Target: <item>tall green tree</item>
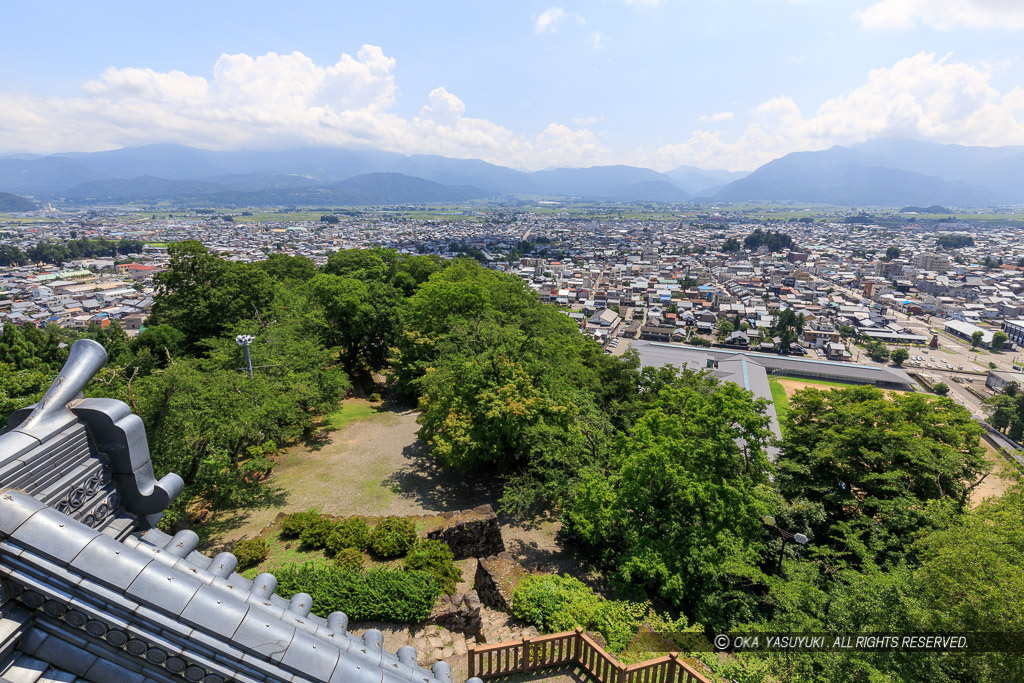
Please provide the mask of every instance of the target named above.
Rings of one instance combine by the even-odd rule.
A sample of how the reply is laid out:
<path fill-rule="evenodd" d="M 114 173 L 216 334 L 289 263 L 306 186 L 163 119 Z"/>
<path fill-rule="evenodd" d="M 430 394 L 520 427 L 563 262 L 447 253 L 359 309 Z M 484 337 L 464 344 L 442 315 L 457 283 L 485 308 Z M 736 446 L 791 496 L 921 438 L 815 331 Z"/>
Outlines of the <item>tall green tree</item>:
<path fill-rule="evenodd" d="M 915 532 L 933 527 L 943 508 L 927 504 L 934 500 L 962 511 L 967 506 L 971 492 L 991 470 L 979 441 L 983 433 L 966 409 L 949 399 L 913 394 L 888 394 L 872 386 L 826 391 L 807 389 L 793 395 L 783 429 L 783 456 L 776 462 L 778 489 L 789 501 L 803 500 L 824 510 L 824 519 L 812 527 L 815 540 L 845 551 L 863 543 L 862 561 L 866 553 L 883 559 L 900 557 Z"/>
<path fill-rule="evenodd" d="M 167 271 L 156 275 L 157 293 L 148 323 L 152 325 L 167 324 L 184 333 L 190 350 L 194 352 L 201 348 L 201 341 L 209 338 L 235 336 L 242 321 L 262 319 L 274 300 L 275 290 L 273 279 L 265 270 L 254 264 L 229 262 L 211 253 L 198 241 L 182 241 L 169 246 L 170 263 Z"/>
<path fill-rule="evenodd" d="M 314 307 L 309 321 L 326 345 L 340 348 L 344 363 L 350 370 L 357 371 L 364 367 L 377 371 L 385 366 L 401 329 L 398 294 L 391 285 L 384 282 L 322 273 L 310 279 L 306 291 Z"/>
<path fill-rule="evenodd" d="M 756 607 L 747 587 L 764 579 L 760 566 L 768 537 L 761 518 L 775 511 L 781 502 L 771 489 L 766 448 L 771 438 L 765 403 L 732 383 L 720 384 L 710 376 L 684 371 L 671 379 L 627 433 L 619 435 L 608 467 L 592 467 L 586 472 L 564 517 L 569 528 L 613 571 L 621 585 L 666 600 L 700 622 L 720 628 L 752 618 Z"/>

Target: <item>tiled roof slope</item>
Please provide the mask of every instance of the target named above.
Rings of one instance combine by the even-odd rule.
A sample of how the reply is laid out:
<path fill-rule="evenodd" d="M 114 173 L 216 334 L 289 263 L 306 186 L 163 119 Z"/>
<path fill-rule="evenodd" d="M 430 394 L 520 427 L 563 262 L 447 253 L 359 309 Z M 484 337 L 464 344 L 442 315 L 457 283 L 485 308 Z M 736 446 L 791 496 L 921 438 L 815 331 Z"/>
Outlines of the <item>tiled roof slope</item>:
<path fill-rule="evenodd" d="M 79 341 L 73 347 L 69 361 L 39 406 L 12 417 L 12 428 L 0 435 L 0 678 L 20 681 L 165 682 L 182 680 L 207 683 L 272 681 L 370 683 L 451 683 L 450 668 L 441 661 L 429 671 L 417 666 L 415 649 L 403 646 L 396 655 L 383 650 L 381 633 L 372 629 L 360 638 L 347 633 L 347 616 L 337 611 L 325 619 L 311 614 L 311 598 L 303 593 L 287 600 L 275 594 L 276 578 L 266 573 L 251 581 L 234 572 L 237 562 L 229 552 L 210 558 L 196 551 L 198 536 L 185 530 L 172 537 L 154 528 L 162 509 L 181 491 L 181 479 L 172 474 L 155 481 L 141 421 L 119 402 L 81 398 L 81 388 L 106 359 L 102 347 L 92 342 Z"/>

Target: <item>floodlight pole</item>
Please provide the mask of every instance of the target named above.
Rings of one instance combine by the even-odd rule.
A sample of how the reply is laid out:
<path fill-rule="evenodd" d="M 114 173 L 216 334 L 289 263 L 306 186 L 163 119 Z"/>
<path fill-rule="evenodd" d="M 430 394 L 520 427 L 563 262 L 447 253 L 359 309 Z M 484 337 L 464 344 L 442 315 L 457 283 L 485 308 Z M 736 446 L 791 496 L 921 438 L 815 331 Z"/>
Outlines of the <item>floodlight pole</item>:
<path fill-rule="evenodd" d="M 792 533 L 783 529 L 776 525 L 774 517 L 766 516 L 761 519 L 765 525 L 779 532 L 782 543 L 779 555 L 777 570 L 777 574 L 782 577 L 782 565 L 786 541 L 793 540 L 800 545 L 805 545 L 808 541 L 807 536 L 801 533 Z"/>
<path fill-rule="evenodd" d="M 253 368 L 250 354 L 249 345 L 254 338 L 249 335 L 238 335 L 236 338 L 236 343 L 241 346 L 242 346 L 244 354 L 247 372 L 250 380 L 253 379 Z"/>

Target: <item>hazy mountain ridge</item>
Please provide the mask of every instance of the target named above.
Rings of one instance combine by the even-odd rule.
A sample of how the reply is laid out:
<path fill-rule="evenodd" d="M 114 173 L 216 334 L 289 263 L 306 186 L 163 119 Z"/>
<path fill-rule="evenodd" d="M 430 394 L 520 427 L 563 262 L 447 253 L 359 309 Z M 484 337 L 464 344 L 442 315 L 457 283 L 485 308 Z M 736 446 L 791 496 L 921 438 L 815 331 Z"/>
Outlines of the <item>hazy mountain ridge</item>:
<path fill-rule="evenodd" d="M 261 177 L 255 182 L 262 182 L 264 186 L 258 189 L 233 176 L 222 177 L 222 182 L 179 180 L 170 180 L 146 176 L 126 180 L 118 179 L 88 182 L 70 189 L 64 193 L 65 198 L 83 204 L 96 204 L 138 201 L 157 201 L 169 199 L 192 205 L 241 206 L 274 205 L 369 205 L 405 203 L 438 203 L 457 202 L 488 197 L 490 193 L 479 188 L 468 186 L 448 186 L 420 178 L 394 173 L 371 173 L 356 176 L 327 186 L 295 178 L 280 180 L 280 176 Z"/>
<path fill-rule="evenodd" d="M 624 165 L 550 169 L 529 173 L 478 160 L 325 147 L 272 151 L 211 151 L 166 144 L 91 153 L 62 154 L 40 157 L 24 154 L 0 157 L 0 191 L 31 196 L 37 200 L 79 203 L 146 201 L 208 202 L 241 205 L 443 202 L 508 195 L 562 196 L 597 201 L 683 202 L 693 199 L 717 201 L 792 201 L 857 206 L 984 206 L 1024 203 L 1024 147 L 971 147 L 898 139 L 882 139 L 815 152 L 795 152 L 766 164 L 750 174 L 682 166 L 666 172 Z M 414 184 L 392 177 L 399 175 L 433 185 Z M 359 176 L 364 179 L 351 186 L 338 185 Z"/>
<path fill-rule="evenodd" d="M 16 212 L 31 211 L 37 208 L 35 203 L 23 197 L 13 194 L 4 192 L 0 192 L 0 212 Z"/>
<path fill-rule="evenodd" d="M 1024 202 L 1024 180 L 1024 149 L 1012 147 L 990 148 L 940 144 L 909 140 L 882 139 L 848 147 L 837 147 L 815 152 L 795 152 L 765 164 L 746 177 L 731 183 L 713 195 L 716 201 L 782 200 L 856 206 L 950 205 L 965 206 L 988 206 Z"/>
<path fill-rule="evenodd" d="M 683 186 L 702 188 L 719 183 L 731 173 L 710 171 L 706 177 L 690 167 L 684 169 L 690 176 L 684 183 L 650 169 L 625 166 L 553 169 L 529 173 L 473 159 L 456 159 L 433 155 L 404 155 L 382 151 L 332 148 L 307 148 L 278 151 L 210 151 L 165 144 L 92 153 L 74 153 L 37 157 L 19 154 L 0 158 L 0 190 L 19 192 L 48 200 L 88 203 L 171 200 L 176 201 L 218 201 L 231 204 L 250 202 L 265 204 L 322 202 L 353 197 L 372 203 L 399 203 L 416 201 L 415 197 L 448 197 L 452 199 L 423 199 L 418 201 L 452 201 L 510 194 L 570 196 L 601 201 L 685 202 L 692 193 Z M 373 174 L 399 174 L 435 183 L 449 189 L 423 186 L 412 192 L 381 175 L 370 180 L 381 187 L 339 188 L 334 184 L 356 177 Z"/>

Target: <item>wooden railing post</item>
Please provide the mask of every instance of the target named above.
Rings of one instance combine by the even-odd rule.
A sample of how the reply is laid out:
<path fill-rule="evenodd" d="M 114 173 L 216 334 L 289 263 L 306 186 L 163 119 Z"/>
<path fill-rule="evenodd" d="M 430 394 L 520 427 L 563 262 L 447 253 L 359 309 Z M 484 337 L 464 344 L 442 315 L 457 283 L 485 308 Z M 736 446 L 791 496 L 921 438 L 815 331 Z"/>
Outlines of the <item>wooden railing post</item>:
<path fill-rule="evenodd" d="M 575 662 L 594 683 L 708 683 L 708 679 L 676 652 L 644 662 L 627 666 L 599 645 L 579 627 L 572 631 L 532 638 L 527 636 L 519 640 L 493 644 L 475 644 L 467 646 L 468 678 L 499 678 L 518 673 L 525 673 Z M 568 653 L 565 648 L 573 648 Z"/>

